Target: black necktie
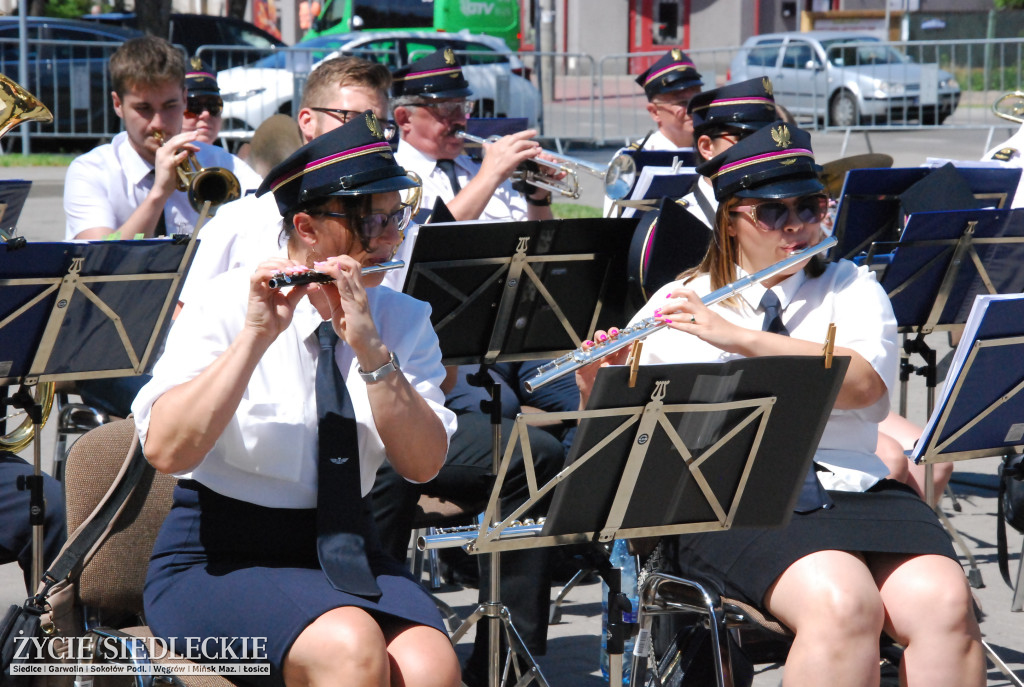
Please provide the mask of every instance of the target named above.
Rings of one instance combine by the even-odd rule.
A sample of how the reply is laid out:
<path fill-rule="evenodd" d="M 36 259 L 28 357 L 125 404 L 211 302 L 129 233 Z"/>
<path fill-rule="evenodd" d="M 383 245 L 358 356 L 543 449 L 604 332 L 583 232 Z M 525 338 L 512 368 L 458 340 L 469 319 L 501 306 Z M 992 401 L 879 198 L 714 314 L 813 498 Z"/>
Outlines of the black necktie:
<path fill-rule="evenodd" d="M 439 168 L 445 173 L 449 180 L 453 193 L 457 195 L 460 192 L 461 188 L 456 172 L 454 161 L 449 159 L 439 159 L 436 163 L 438 168 Z"/>
<path fill-rule="evenodd" d="M 164 213 L 166 208 L 164 208 L 160 212 L 154 232 L 154 237 L 161 237 L 167 235 L 166 226 L 166 222 Z M 147 176 L 149 183 L 149 190 L 151 191 L 155 182 L 155 170 L 151 170 Z M 121 237 L 124 238 L 133 238 L 131 237 Z"/>
<path fill-rule="evenodd" d="M 357 433 L 352 405 L 344 382 L 335 362 L 335 348 L 338 338 L 330 322 L 323 322 L 318 331 L 320 347 L 315 387 L 318 416 L 318 485 L 317 508 L 317 545 L 320 564 L 332 586 L 341 591 L 365 597 L 379 597 L 381 593 L 368 562 L 364 534 Z"/>
<path fill-rule="evenodd" d="M 813 461 L 806 476 L 794 512 L 803 513 L 812 512 L 820 508 L 830 508 L 834 503 L 822 486 L 816 475 L 816 465 Z M 760 306 L 764 312 L 762 330 L 782 335 L 790 336 L 782 320 L 781 315 L 780 301 L 777 295 L 769 289 L 765 293 L 760 302 Z"/>

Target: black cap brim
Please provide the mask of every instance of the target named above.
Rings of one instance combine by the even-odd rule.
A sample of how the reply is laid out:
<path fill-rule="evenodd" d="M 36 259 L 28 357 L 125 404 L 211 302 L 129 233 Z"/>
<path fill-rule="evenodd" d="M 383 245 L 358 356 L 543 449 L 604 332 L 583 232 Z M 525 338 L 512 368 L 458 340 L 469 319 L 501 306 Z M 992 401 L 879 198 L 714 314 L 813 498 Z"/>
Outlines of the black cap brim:
<path fill-rule="evenodd" d="M 753 188 L 736 190 L 732 195 L 744 198 L 767 199 L 773 199 L 794 197 L 823 192 L 825 188 L 819 179 L 813 177 L 797 178 L 798 179 L 789 178 L 774 182 L 770 182 Z"/>
<path fill-rule="evenodd" d="M 469 98 L 473 95 L 473 91 L 469 87 L 426 93 L 410 94 L 416 97 L 427 99 L 440 99 L 463 98 Z"/>
<path fill-rule="evenodd" d="M 367 195 L 397 191 L 401 191 L 419 186 L 421 184 L 407 175 L 403 174 L 396 176 L 390 177 L 373 181 L 350 190 L 339 190 L 331 193 L 328 195 L 345 196 Z"/>

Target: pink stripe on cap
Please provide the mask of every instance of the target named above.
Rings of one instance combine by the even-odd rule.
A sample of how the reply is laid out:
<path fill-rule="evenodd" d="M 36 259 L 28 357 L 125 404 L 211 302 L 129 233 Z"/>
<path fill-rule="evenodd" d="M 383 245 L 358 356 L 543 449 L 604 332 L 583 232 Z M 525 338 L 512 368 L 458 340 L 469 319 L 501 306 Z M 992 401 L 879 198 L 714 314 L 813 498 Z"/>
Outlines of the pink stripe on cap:
<path fill-rule="evenodd" d="M 390 145 L 386 142 L 379 142 L 336 153 L 324 158 L 310 162 L 300 171 L 274 181 L 270 188 L 272 193 L 282 186 L 312 171 L 346 160 L 368 154 L 387 152 L 388 156 L 392 155 Z"/>
<path fill-rule="evenodd" d="M 805 149 L 798 149 L 794 148 L 783 151 L 767 153 L 751 157 L 744 160 L 740 160 L 723 166 L 711 177 L 713 179 L 725 173 L 747 166 L 763 162 L 790 157 L 798 157 L 802 156 L 813 157 L 812 151 Z"/>
<path fill-rule="evenodd" d="M 687 69 L 695 69 L 695 65 L 691 62 L 679 62 L 671 65 L 649 76 L 645 82 L 645 86 L 658 77 L 670 71 L 684 71 Z"/>
<path fill-rule="evenodd" d="M 399 77 L 398 80 L 405 80 L 429 77 L 436 75 L 446 75 L 460 73 L 460 68 L 456 67 L 457 68 L 445 69 L 438 69 L 415 73 L 408 74 L 403 77 Z"/>
<path fill-rule="evenodd" d="M 190 77 L 201 76 L 208 77 L 212 79 L 216 79 L 214 75 L 207 72 L 195 71 L 187 73 L 186 77 Z"/>

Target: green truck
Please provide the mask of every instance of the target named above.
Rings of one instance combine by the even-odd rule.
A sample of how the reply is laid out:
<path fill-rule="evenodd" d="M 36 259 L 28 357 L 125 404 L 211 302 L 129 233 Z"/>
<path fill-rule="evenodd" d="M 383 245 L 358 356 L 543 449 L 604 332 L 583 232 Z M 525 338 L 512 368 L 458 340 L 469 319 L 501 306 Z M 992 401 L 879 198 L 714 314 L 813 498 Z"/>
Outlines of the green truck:
<path fill-rule="evenodd" d="M 303 39 L 358 30 L 384 30 L 407 29 L 454 32 L 466 29 L 473 33 L 486 34 L 502 38 L 512 51 L 518 51 L 520 42 L 519 0 L 323 0 L 318 14 L 312 21 L 311 27 Z"/>

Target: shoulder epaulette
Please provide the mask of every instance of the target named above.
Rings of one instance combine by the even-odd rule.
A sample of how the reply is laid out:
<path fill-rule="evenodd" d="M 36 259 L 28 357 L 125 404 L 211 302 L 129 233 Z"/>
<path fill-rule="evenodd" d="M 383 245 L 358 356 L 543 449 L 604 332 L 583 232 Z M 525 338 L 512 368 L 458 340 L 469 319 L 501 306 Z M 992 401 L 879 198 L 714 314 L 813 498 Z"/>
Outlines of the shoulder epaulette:
<path fill-rule="evenodd" d="M 992 155 L 992 159 L 1002 161 L 1008 161 L 1019 155 L 1019 151 L 1014 148 L 1007 147 L 999 150 Z"/>

